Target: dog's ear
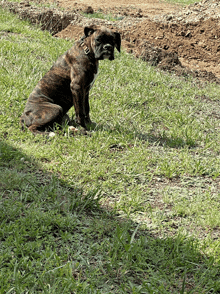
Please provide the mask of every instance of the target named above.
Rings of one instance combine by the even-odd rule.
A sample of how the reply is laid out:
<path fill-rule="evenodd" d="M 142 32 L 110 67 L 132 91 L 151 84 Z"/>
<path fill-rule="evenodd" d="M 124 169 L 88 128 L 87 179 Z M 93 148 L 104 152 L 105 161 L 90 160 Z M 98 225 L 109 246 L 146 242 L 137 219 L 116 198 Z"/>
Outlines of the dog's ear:
<path fill-rule="evenodd" d="M 116 49 L 120 52 L 121 46 L 121 38 L 120 33 L 116 32 L 114 32 L 115 45 Z"/>
<path fill-rule="evenodd" d="M 92 26 L 86 27 L 84 29 L 84 35 L 87 37 L 91 35 L 95 32 L 96 28 L 93 24 Z"/>

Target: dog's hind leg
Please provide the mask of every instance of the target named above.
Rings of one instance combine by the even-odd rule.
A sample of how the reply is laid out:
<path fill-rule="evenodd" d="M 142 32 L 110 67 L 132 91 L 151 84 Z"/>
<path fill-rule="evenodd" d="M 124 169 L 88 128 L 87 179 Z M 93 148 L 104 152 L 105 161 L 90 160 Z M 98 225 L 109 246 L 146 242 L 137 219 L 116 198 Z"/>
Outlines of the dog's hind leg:
<path fill-rule="evenodd" d="M 28 103 L 21 117 L 20 121 L 23 127 L 25 124 L 31 132 L 35 134 L 48 134 L 50 133 L 45 130 L 48 128 L 53 128 L 54 122 L 61 126 L 62 122 L 63 114 L 63 110 L 61 106 L 48 102 L 44 102 L 36 105 L 37 104 Z"/>

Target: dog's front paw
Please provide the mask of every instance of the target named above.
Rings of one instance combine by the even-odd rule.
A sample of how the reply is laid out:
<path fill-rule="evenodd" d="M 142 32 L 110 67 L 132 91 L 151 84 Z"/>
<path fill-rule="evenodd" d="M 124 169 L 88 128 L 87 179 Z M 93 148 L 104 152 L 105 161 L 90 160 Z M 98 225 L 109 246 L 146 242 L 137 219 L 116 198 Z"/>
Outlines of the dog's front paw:
<path fill-rule="evenodd" d="M 86 128 L 85 118 L 83 117 L 76 117 L 75 121 L 77 125 L 83 127 L 81 128 Z"/>
<path fill-rule="evenodd" d="M 90 120 L 91 121 L 87 123 L 86 121 L 86 129 L 89 130 L 94 130 L 96 128 L 97 124 L 94 122 L 93 122 Z"/>

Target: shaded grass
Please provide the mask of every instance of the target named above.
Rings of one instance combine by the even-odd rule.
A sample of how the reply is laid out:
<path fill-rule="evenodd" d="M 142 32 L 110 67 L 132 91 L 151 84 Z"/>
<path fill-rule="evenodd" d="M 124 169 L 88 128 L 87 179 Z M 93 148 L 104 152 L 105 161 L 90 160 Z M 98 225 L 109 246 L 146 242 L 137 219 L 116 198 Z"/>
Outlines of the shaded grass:
<path fill-rule="evenodd" d="M 97 128 L 87 136 L 68 137 L 64 132 L 50 139 L 21 132 L 18 122 L 28 96 L 37 82 L 50 67 L 55 59 L 71 46 L 71 42 L 53 38 L 47 32 L 43 32 L 1 10 L 0 19 L 1 56 L 0 61 L 0 87 L 1 93 L 0 128 L 1 148 L 0 152 L 1 174 L 0 186 L 1 198 L 1 280 L 1 293 L 98 293 L 218 293 L 220 288 L 219 280 L 219 169 L 219 85 L 207 85 L 189 78 L 185 80 L 158 71 L 124 53 L 117 54 L 114 62 L 100 62 L 100 74 L 91 93 L 91 116 L 97 123 Z"/>
<path fill-rule="evenodd" d="M 176 289 L 185 291 L 187 293 L 217 293 L 219 286 L 219 271 L 213 257 L 208 258 L 202 255 L 199 242 L 192 238 L 187 238 L 180 234 L 174 237 L 159 238 L 147 230 L 143 230 L 137 224 L 124 220 L 107 210 L 101 209 L 97 201 L 97 191 L 91 191 L 86 194 L 83 190 L 58 179 L 55 175 L 44 172 L 29 157 L 9 145 L 1 142 L 1 189 L 1 248 L 0 262 L 1 268 L 0 293 L 93 293 L 176 293 Z"/>

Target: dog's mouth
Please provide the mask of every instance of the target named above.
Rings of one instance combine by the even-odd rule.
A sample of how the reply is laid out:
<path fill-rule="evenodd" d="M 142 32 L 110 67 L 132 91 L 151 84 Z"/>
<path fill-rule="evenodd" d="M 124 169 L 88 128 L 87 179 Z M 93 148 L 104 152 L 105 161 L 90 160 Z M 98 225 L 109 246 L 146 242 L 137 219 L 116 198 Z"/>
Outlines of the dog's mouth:
<path fill-rule="evenodd" d="M 110 46 L 107 48 L 103 48 L 100 50 L 96 50 L 95 55 L 97 59 L 101 60 L 105 59 L 114 60 L 114 48 L 111 48 Z"/>
<path fill-rule="evenodd" d="M 114 50 L 110 49 L 105 49 L 104 51 L 103 49 L 102 55 L 103 59 L 115 60 L 114 59 Z"/>
<path fill-rule="evenodd" d="M 102 57 L 103 55 L 103 59 L 107 59 L 112 60 L 114 59 L 114 55 L 113 52 L 109 51 L 105 51 L 104 53 L 103 51 Z"/>

